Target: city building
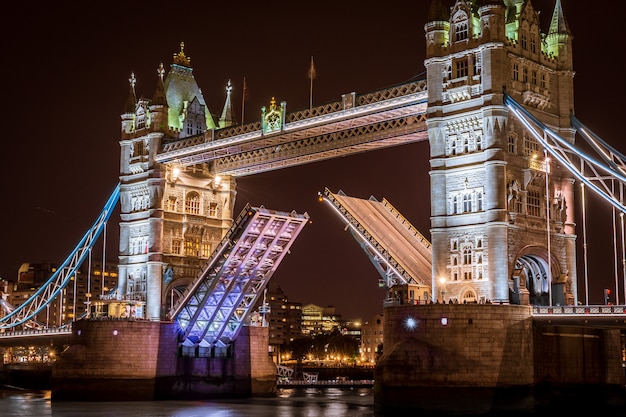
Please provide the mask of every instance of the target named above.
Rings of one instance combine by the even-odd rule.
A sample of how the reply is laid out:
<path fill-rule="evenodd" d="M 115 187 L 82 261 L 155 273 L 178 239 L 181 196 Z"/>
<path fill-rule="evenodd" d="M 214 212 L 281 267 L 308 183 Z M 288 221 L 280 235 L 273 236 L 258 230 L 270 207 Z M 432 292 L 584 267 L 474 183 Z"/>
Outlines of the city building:
<path fill-rule="evenodd" d="M 308 304 L 302 307 L 302 334 L 305 336 L 313 336 L 319 334 L 327 334 L 340 329 L 340 324 L 341 316 L 336 313 L 335 308 L 331 306 L 323 307 L 313 304 Z"/>
<path fill-rule="evenodd" d="M 361 338 L 362 327 L 362 323 L 360 319 L 355 319 L 357 320 L 353 320 L 345 321 L 341 322 L 341 334 L 344 336 L 353 337 L 356 341 L 360 342 Z"/>
<path fill-rule="evenodd" d="M 101 261 L 83 263 L 76 274 L 70 278 L 68 285 L 64 287 L 58 297 L 36 316 L 37 327 L 56 327 L 81 318 L 87 315 L 88 306 L 91 306 L 91 315 L 108 315 L 103 300 L 117 287 L 117 264 L 106 262 L 104 269 Z M 3 301 L 0 313 L 2 315 L 19 306 L 27 300 L 50 279 L 60 265 L 58 262 L 43 262 L 39 263 L 23 263 L 18 270 L 17 281 L 3 283 L 2 297 Z"/>
<path fill-rule="evenodd" d="M 370 366 L 374 366 L 379 355 L 382 354 L 383 334 L 383 314 L 378 314 L 368 321 L 364 322 L 361 326 L 360 351 L 360 360 L 363 365 Z"/>
<path fill-rule="evenodd" d="M 275 362 L 279 364 L 281 356 L 285 350 L 286 345 L 302 334 L 301 329 L 302 303 L 290 302 L 283 290 L 278 284 L 270 281 L 264 292 L 263 296 L 257 303 L 255 307 L 255 315 L 252 319 L 253 322 L 263 321 L 269 328 L 269 351 Z"/>

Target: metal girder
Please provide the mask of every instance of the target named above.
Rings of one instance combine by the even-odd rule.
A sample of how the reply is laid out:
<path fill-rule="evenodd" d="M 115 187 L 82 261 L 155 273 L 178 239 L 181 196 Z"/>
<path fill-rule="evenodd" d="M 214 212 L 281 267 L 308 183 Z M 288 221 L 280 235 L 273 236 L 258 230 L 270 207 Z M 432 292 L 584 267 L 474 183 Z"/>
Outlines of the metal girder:
<path fill-rule="evenodd" d="M 37 315 L 58 296 L 71 280 L 90 252 L 95 242 L 105 227 L 107 222 L 119 199 L 120 193 L 120 186 L 118 183 L 98 217 L 68 257 L 46 282 L 30 297 L 23 303 L 15 308 L 6 315 L 0 319 L 0 329 L 7 329 L 22 325 L 36 328 L 43 327 L 35 321 Z"/>
<path fill-rule="evenodd" d="M 181 339 L 183 343 L 206 346 L 227 346 L 234 340 L 256 302 L 262 294 L 264 288 L 302 229 L 309 221 L 308 214 L 288 213 L 247 206 L 237 218 L 201 273 L 189 286 L 169 315 L 178 322 L 181 329 Z"/>
<path fill-rule="evenodd" d="M 326 188 L 324 192 L 319 194 L 320 200 L 328 202 L 333 209 L 346 223 L 346 227 L 361 246 L 381 276 L 387 288 L 402 284 L 416 284 L 431 287 L 432 283 L 432 251 L 431 244 L 387 201 L 379 202 L 373 196 L 366 200 L 346 196 L 341 190 L 335 195 Z"/>
<path fill-rule="evenodd" d="M 231 154 L 215 159 L 213 163 L 213 168 L 215 172 L 239 177 L 337 157 L 350 155 L 376 149 L 416 142 L 428 139 L 425 117 L 425 103 L 420 118 L 413 115 L 385 121 L 378 121 L 371 124 L 323 134 L 316 136 L 309 136 L 290 141 L 288 136 L 281 136 L 282 142 L 264 147 L 259 141 L 254 149 Z"/>
<path fill-rule="evenodd" d="M 550 155 L 556 159 L 579 180 L 624 214 L 626 207 L 624 203 L 624 188 L 626 184 L 626 158 L 587 129 L 575 118 L 571 118 L 572 127 L 582 136 L 589 145 L 590 150 L 586 150 L 577 144 L 573 144 L 556 134 L 553 130 L 538 119 L 527 109 L 505 93 L 504 98 L 504 103 L 523 124 L 533 136 L 546 150 Z"/>
<path fill-rule="evenodd" d="M 362 95 L 345 95 L 344 100 L 289 114 L 281 131 L 263 134 L 259 123 L 208 131 L 203 135 L 166 143 L 156 158 L 156 162 L 182 165 L 191 165 L 211 162 L 215 173 L 243 176 L 340 156 L 363 152 L 368 150 L 425 140 L 428 138 L 426 124 L 427 94 L 425 81 L 417 81 Z"/>

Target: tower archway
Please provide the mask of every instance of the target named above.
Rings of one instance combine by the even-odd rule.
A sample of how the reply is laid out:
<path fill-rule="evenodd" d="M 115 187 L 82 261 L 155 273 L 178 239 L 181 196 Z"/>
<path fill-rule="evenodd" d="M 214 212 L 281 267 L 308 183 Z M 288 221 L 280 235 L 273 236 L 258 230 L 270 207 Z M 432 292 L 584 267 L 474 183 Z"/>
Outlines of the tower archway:
<path fill-rule="evenodd" d="M 561 280 L 563 276 L 561 267 L 559 263 L 554 257 L 548 258 L 548 252 L 544 247 L 536 246 L 527 246 L 520 251 L 517 256 L 514 264 L 510 298 L 511 303 L 516 304 L 526 304 L 543 306 L 564 304 L 564 298 Z M 552 298 L 552 303 L 550 300 L 550 295 Z"/>
<path fill-rule="evenodd" d="M 188 286 L 191 284 L 191 280 L 187 278 L 183 278 L 181 279 L 177 279 L 171 282 L 166 286 L 164 291 L 162 295 L 162 300 L 164 300 L 163 307 L 162 316 L 166 317 L 170 310 L 177 304 L 179 300 L 183 295 Z"/>

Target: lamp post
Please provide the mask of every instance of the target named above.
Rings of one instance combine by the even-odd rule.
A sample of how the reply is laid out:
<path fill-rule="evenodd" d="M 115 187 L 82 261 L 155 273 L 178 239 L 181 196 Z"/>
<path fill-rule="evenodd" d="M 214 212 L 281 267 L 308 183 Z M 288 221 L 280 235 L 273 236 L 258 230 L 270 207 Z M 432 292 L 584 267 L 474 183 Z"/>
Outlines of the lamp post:
<path fill-rule="evenodd" d="M 443 304 L 445 302 L 444 298 L 445 294 L 445 285 L 446 279 L 443 277 L 440 278 L 441 290 L 440 289 L 441 296 L 441 300 Z"/>

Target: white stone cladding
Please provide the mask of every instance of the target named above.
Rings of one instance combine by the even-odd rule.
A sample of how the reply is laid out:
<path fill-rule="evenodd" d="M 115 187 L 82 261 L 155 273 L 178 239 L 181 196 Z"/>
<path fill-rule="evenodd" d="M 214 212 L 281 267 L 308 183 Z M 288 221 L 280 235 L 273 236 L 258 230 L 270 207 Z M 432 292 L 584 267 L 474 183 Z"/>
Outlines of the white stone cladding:
<path fill-rule="evenodd" d="M 573 178 L 563 167 L 550 166 L 547 182 L 545 156 L 541 147 L 514 117 L 503 103 L 504 91 L 529 108 L 536 117 L 573 141 L 573 133 L 558 126 L 569 126 L 569 115 L 573 108 L 573 75 L 571 56 L 571 39 L 563 33 L 559 45 L 542 43 L 538 15 L 530 3 L 517 10 L 508 10 L 504 4 L 479 6 L 474 14 L 465 1 L 457 1 L 451 11 L 449 21 L 437 20 L 426 24 L 427 57 L 425 61 L 429 91 L 428 124 L 431 159 L 431 236 L 433 247 L 433 298 L 437 300 L 484 301 L 527 304 L 574 303 L 576 291 L 576 266 Z M 482 239 L 482 247 L 476 247 L 477 239 Z M 515 17 L 507 22 L 504 16 Z"/>

